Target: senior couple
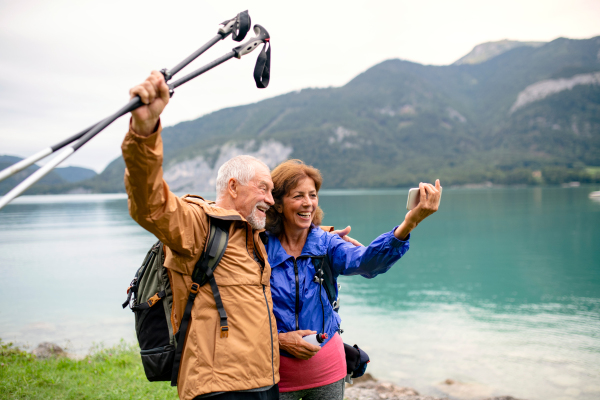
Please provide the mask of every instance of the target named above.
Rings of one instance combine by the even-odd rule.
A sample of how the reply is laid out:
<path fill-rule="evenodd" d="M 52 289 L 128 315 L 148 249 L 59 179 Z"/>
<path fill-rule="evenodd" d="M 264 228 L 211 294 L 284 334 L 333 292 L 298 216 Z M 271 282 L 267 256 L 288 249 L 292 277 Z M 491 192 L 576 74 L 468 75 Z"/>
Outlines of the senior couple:
<path fill-rule="evenodd" d="M 365 247 L 345 237 L 347 230 L 331 233 L 320 227 L 323 214 L 318 205 L 318 194 L 322 181 L 319 171 L 296 160 L 286 161 L 271 171 L 265 164 L 250 156 L 238 156 L 223 164 L 218 172 L 216 203 L 195 196 L 178 197 L 171 193 L 163 177 L 160 115 L 169 100 L 169 91 L 161 73 L 153 71 L 147 80 L 130 91 L 131 97 L 139 95 L 145 105 L 132 112 L 130 127 L 121 147 L 126 165 L 125 181 L 131 217 L 164 243 L 165 263 L 174 296 L 172 318 L 173 330 L 177 332 L 190 290 L 192 272 L 205 247 L 211 218 L 231 221 L 227 248 L 214 274 L 229 321 L 228 337 L 221 337 L 219 317 L 210 285 L 202 286 L 193 307 L 179 372 L 178 391 L 180 399 L 242 400 L 249 399 L 343 400 L 346 365 L 343 343 L 339 334 L 340 318 L 333 308 L 326 293 L 315 279 L 315 259 L 326 257 L 336 281 L 339 275 L 361 275 L 369 279 L 387 271 L 409 248 L 409 234 L 421 221 L 437 210 L 440 197 L 440 184 L 420 184 L 421 201 L 418 206 L 407 214 L 399 226 L 381 235 Z M 319 346 L 306 342 L 302 337 L 317 333 L 327 333 L 327 339 Z"/>

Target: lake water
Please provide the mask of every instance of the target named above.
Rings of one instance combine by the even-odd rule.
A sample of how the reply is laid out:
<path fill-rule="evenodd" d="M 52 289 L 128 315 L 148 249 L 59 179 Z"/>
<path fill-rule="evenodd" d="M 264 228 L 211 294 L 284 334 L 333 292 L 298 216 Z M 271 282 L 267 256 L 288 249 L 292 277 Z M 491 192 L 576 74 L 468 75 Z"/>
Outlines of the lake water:
<path fill-rule="evenodd" d="M 467 399 L 506 394 L 528 399 L 600 399 L 600 203 L 587 198 L 598 186 L 573 188 L 502 188 L 445 190 L 440 211 L 420 225 L 412 234 L 410 251 L 387 273 L 371 280 L 358 277 L 341 277 L 343 341 L 363 347 L 371 357 L 368 371 L 376 377 L 414 388 L 421 392 Z M 25 196 L 0 211 L 0 338 L 33 347 L 46 340 L 67 346 L 70 352 L 85 354 L 93 343 L 115 344 L 119 339 L 135 342 L 132 312 L 120 309 L 129 282 L 154 239 L 128 217 L 126 199 L 121 195 L 75 195 L 67 196 Z M 338 227 L 352 225 L 352 236 L 365 243 L 402 222 L 407 190 L 392 191 L 330 191 L 321 193 L 320 203 L 326 214 L 324 223 Z M 442 383 L 449 378 L 457 384 Z"/>

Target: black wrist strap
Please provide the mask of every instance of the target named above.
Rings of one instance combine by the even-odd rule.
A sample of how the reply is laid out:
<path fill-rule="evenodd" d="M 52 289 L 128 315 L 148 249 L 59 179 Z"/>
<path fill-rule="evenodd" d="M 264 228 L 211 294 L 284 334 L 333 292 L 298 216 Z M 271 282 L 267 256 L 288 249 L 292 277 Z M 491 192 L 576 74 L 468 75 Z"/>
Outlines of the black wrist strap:
<path fill-rule="evenodd" d="M 268 86 L 270 79 L 270 71 L 271 51 L 271 47 L 270 42 L 266 42 L 257 60 L 254 71 L 254 78 L 257 88 L 265 88 Z"/>

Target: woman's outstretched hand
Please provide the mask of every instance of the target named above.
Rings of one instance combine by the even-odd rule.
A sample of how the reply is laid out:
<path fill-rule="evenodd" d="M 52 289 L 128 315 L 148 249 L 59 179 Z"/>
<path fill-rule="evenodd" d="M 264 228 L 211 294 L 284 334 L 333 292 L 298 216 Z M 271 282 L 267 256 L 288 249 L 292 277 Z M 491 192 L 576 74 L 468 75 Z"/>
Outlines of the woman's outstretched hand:
<path fill-rule="evenodd" d="M 345 229 L 341 230 L 335 230 L 330 233 L 335 234 L 336 234 L 340 236 L 343 240 L 348 242 L 358 247 L 363 246 L 361 243 L 354 239 L 346 235 L 350 234 L 351 228 L 352 227 L 348 226 Z"/>
<path fill-rule="evenodd" d="M 299 359 L 307 360 L 311 358 L 320 350 L 320 346 L 313 345 L 303 340 L 303 337 L 309 335 L 318 333 L 316 331 L 304 330 L 298 330 L 285 333 L 278 333 L 280 349 L 284 350 Z"/>
<path fill-rule="evenodd" d="M 426 218 L 437 211 L 439 207 L 441 192 L 441 188 L 439 179 L 437 179 L 434 187 L 432 184 L 424 183 L 419 183 L 419 189 L 420 199 L 418 205 L 407 213 L 404 220 L 394 233 L 395 237 L 401 240 L 405 240 L 413 229 Z"/>

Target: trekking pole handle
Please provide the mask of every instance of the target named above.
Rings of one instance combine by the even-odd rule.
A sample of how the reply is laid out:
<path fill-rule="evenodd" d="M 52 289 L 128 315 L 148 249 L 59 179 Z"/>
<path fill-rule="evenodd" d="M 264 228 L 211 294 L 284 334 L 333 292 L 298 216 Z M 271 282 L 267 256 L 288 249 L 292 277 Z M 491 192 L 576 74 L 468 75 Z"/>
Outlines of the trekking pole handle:
<path fill-rule="evenodd" d="M 247 10 L 241 12 L 234 18 L 220 24 L 224 26 L 217 32 L 225 38 L 227 35 L 232 34 L 233 41 L 241 42 L 245 37 L 251 26 L 251 19 Z"/>
<path fill-rule="evenodd" d="M 227 38 L 230 34 L 234 33 L 234 40 L 239 41 L 243 39 L 248 29 L 244 27 L 249 24 L 250 18 L 247 10 L 242 12 L 241 12 L 235 17 L 222 23 L 217 34 L 204 45 L 174 67 L 170 69 L 164 69 L 160 71 L 163 75 L 167 83 L 174 75 L 218 42 Z"/>
<path fill-rule="evenodd" d="M 254 27 L 255 37 L 250 39 L 245 43 L 232 49 L 232 51 L 198 69 L 179 79 L 168 84 L 171 96 L 174 89 L 181 85 L 234 57 L 239 59 L 244 55 L 248 54 L 261 44 L 269 42 L 270 38 L 269 34 L 263 26 L 256 24 Z"/>
<path fill-rule="evenodd" d="M 219 29 L 218 34 L 222 36 L 224 38 L 231 34 L 236 23 L 237 18 L 233 18 L 232 20 L 226 21 L 222 23 L 223 26 Z"/>
<path fill-rule="evenodd" d="M 250 39 L 245 43 L 233 49 L 236 54 L 235 56 L 239 59 L 243 56 L 250 53 L 254 50 L 261 44 L 266 43 L 270 41 L 270 36 L 268 32 L 265 28 L 258 24 L 254 25 L 254 32 L 256 36 Z"/>

